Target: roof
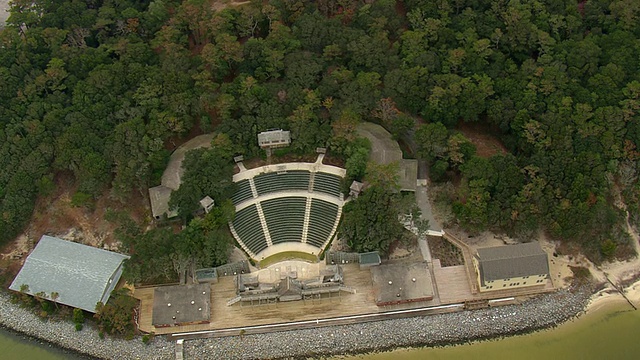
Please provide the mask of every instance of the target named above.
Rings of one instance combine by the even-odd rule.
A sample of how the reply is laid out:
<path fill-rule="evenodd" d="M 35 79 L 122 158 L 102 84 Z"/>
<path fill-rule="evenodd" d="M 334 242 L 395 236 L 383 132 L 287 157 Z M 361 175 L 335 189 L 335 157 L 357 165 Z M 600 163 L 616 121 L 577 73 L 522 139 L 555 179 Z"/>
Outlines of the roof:
<path fill-rule="evenodd" d="M 370 140 L 371 146 L 370 160 L 380 164 L 385 164 L 396 163 L 399 165 L 398 174 L 398 182 L 402 191 L 415 191 L 417 179 L 417 160 L 413 159 L 403 159 L 403 153 L 397 141 L 393 140 L 392 135 L 380 125 L 368 122 L 363 122 L 357 125 L 358 134 Z"/>
<path fill-rule="evenodd" d="M 354 180 L 351 185 L 349 189 L 357 192 L 361 192 L 364 186 L 365 185 L 361 182 L 359 182 Z"/>
<path fill-rule="evenodd" d="M 547 255 L 536 241 L 530 243 L 484 248 L 477 249 L 477 253 L 480 267 L 480 275 L 483 281 L 489 281 L 527 276 L 549 274 L 549 268 Z"/>
<path fill-rule="evenodd" d="M 434 290 L 431 275 L 426 262 L 416 262 L 414 263 L 393 263 L 372 267 L 371 271 L 376 301 L 377 306 L 384 306 L 403 303 L 420 302 L 433 300 Z"/>
<path fill-rule="evenodd" d="M 370 158 L 377 163 L 382 164 L 388 164 L 394 162 L 399 162 L 402 158 L 402 152 L 397 141 L 394 141 L 390 133 L 381 126 L 370 122 L 363 122 L 357 125 L 357 131 L 359 135 L 365 137 L 371 141 L 371 149 Z"/>
<path fill-rule="evenodd" d="M 199 203 L 204 210 L 208 213 L 209 211 L 215 204 L 214 200 L 209 196 L 205 196 L 204 198 L 199 201 Z"/>
<path fill-rule="evenodd" d="M 160 186 L 149 188 L 149 196 L 151 204 L 151 208 L 152 214 L 155 219 L 159 219 L 166 214 L 167 218 L 169 218 L 177 216 L 177 211 L 169 211 L 169 204 L 170 198 L 173 190 L 160 184 Z"/>
<path fill-rule="evenodd" d="M 359 254 L 359 262 L 360 264 L 371 265 L 378 265 L 381 263 L 381 259 L 378 252 L 376 250 L 375 252 L 371 252 L 363 253 Z"/>
<path fill-rule="evenodd" d="M 35 248 L 27 258 L 22 268 L 10 286 L 10 290 L 19 291 L 22 285 L 28 285 L 29 289 L 26 293 L 32 295 L 42 292 L 50 296 L 51 292 L 58 292 L 57 302 L 94 313 L 96 305 L 99 301 L 106 303 L 122 272 L 121 264 L 128 256 L 105 250 L 44 235 L 37 244 Z"/>
<path fill-rule="evenodd" d="M 291 140 L 290 139 L 290 131 L 285 131 L 280 129 L 278 130 L 274 130 L 262 132 L 258 134 L 258 142 L 259 146 L 264 146 L 282 144 L 289 144 Z"/>
<path fill-rule="evenodd" d="M 283 296 L 300 295 L 302 291 L 301 287 L 298 281 L 295 280 L 288 276 L 286 276 L 285 279 L 280 282 L 278 292 L 278 296 Z"/>
<path fill-rule="evenodd" d="M 195 323 L 208 323 L 211 316 L 210 302 L 211 296 L 211 285 L 207 283 L 199 284 L 163 286 L 155 288 L 154 292 L 152 324 L 157 327 L 175 326 L 175 325 Z"/>

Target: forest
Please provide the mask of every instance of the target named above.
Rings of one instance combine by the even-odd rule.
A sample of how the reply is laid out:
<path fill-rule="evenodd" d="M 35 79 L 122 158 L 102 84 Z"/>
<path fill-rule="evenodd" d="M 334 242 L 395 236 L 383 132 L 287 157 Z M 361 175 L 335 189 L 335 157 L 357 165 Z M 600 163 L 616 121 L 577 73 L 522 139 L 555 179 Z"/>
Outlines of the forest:
<path fill-rule="evenodd" d="M 636 0 L 361 0 L 279 0 L 236 3 L 222 0 L 14 0 L 7 26 L 0 34 L 0 244 L 17 236 L 30 221 L 36 199 L 48 195 L 60 174 L 72 175 L 77 188 L 72 200 L 81 206 L 106 193 L 125 204 L 132 193 L 146 194 L 148 187 L 157 185 L 175 143 L 197 133 L 217 132 L 224 144 L 213 150 L 229 155 L 259 156 L 255 133 L 276 127 L 291 130 L 293 153 L 311 153 L 319 146 L 327 147 L 333 157 L 344 159 L 351 178 L 363 178 L 363 146 L 356 140 L 355 126 L 362 121 L 378 122 L 404 143 L 415 144 L 409 154 L 427 161 L 433 184 L 451 183 L 454 189 L 448 196 L 456 223 L 472 233 L 490 229 L 525 240 L 544 230 L 551 238 L 576 244 L 596 261 L 625 255 L 631 239 L 627 229 L 640 225 L 638 174 L 640 130 L 640 3 Z M 476 124 L 502 143 L 506 151 L 482 157 L 471 140 L 458 130 L 465 124 Z M 220 226 L 203 224 L 204 219 L 189 224 L 184 239 L 197 239 L 205 247 L 207 234 L 220 232 Z M 206 153 L 192 154 L 190 162 L 205 161 L 214 168 L 190 176 L 195 180 L 220 168 L 227 181 L 233 171 Z M 201 188 L 188 184 L 171 202 L 188 210 Z M 392 201 L 382 185 L 365 198 Z M 206 184 L 224 198 L 230 192 L 218 183 Z M 194 260 L 182 261 L 183 274 Z"/>

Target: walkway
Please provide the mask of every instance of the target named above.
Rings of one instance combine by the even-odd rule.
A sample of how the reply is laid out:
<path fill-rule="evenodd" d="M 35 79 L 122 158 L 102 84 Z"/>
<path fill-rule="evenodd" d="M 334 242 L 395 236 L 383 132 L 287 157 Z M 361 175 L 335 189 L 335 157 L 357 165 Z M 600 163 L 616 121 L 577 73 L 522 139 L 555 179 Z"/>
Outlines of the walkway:
<path fill-rule="evenodd" d="M 441 224 L 434 217 L 431 203 L 428 194 L 428 190 L 427 179 L 418 179 L 419 186 L 418 184 L 415 194 L 416 199 L 416 203 L 419 208 L 421 212 L 421 220 L 427 220 L 429 223 L 429 229 L 435 231 L 442 231 L 443 229 Z"/>
<path fill-rule="evenodd" d="M 187 152 L 191 150 L 204 147 L 209 148 L 211 144 L 214 134 L 206 134 L 195 137 L 176 149 L 171 156 L 168 164 L 164 172 L 163 172 L 161 184 L 164 186 L 174 190 L 178 189 L 181 183 L 181 178 L 184 172 L 182 166 L 182 162 Z"/>
<path fill-rule="evenodd" d="M 246 169 L 233 175 L 233 181 L 236 182 L 246 179 L 250 179 L 260 174 L 272 172 L 285 171 L 305 170 L 312 172 L 321 172 L 333 174 L 344 178 L 346 175 L 346 170 L 342 168 L 330 165 L 323 164 L 319 161 L 325 156 L 321 153 L 319 157 L 320 160 L 313 163 L 305 163 L 301 162 L 285 163 L 266 165 L 250 169 Z"/>

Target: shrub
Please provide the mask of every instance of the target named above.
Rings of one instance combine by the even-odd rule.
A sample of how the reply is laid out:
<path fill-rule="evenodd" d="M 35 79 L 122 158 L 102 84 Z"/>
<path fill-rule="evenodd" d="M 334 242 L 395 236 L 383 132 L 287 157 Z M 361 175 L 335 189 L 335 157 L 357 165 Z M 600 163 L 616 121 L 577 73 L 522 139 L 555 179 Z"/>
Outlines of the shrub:
<path fill-rule="evenodd" d="M 77 331 L 81 331 L 83 328 L 83 324 L 81 323 L 76 323 L 75 326 L 75 330 Z"/>
<path fill-rule="evenodd" d="M 92 195 L 86 193 L 80 192 L 76 192 L 72 197 L 71 201 L 71 205 L 74 207 L 84 207 L 88 209 L 92 210 L 94 205 L 93 203 L 93 199 Z"/>
<path fill-rule="evenodd" d="M 73 311 L 73 322 L 76 324 L 83 324 L 85 320 L 83 311 L 81 310 L 83 309 L 75 308 Z"/>
<path fill-rule="evenodd" d="M 616 243 L 615 243 L 610 239 L 606 239 L 608 240 L 603 241 L 601 245 L 601 251 L 602 255 L 606 258 L 611 258 L 615 254 L 617 247 Z"/>

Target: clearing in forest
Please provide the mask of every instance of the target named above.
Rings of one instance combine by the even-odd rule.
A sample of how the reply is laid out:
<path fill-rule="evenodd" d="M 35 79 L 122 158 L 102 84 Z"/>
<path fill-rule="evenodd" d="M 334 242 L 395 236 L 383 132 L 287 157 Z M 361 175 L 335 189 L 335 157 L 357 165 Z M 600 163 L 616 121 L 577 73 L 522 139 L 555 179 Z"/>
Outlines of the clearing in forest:
<path fill-rule="evenodd" d="M 476 155 L 483 158 L 487 158 L 497 154 L 505 154 L 508 152 L 506 148 L 497 137 L 495 131 L 485 124 L 479 123 L 469 123 L 463 122 L 456 127 L 462 134 L 474 144 L 477 150 Z"/>

